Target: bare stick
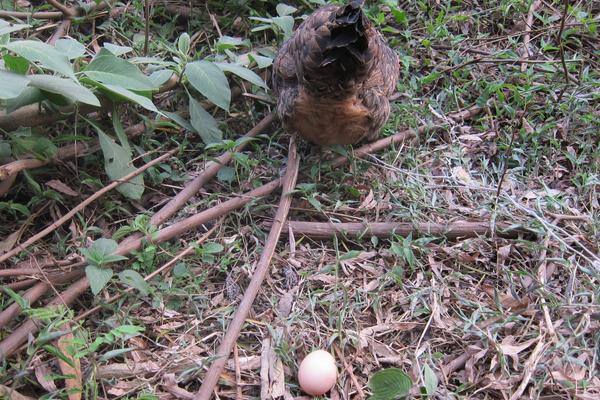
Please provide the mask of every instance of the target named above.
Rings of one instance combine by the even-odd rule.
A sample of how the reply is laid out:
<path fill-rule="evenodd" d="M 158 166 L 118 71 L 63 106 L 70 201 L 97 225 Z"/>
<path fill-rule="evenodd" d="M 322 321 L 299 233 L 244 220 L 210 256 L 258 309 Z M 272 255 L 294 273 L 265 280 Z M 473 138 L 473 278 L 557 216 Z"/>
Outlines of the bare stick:
<path fill-rule="evenodd" d="M 173 149 L 132 172 L 126 175 L 122 178 L 114 181 L 89 197 L 63 216 L 59 220 L 55 221 L 46 228 L 23 243 L 18 245 L 10 251 L 1 256 L 0 257 L 0 262 L 3 262 L 16 255 L 25 249 L 29 246 L 47 235 L 69 220 L 88 205 L 108 192 L 142 173 L 149 168 L 161 162 L 177 152 L 179 149 Z"/>
<path fill-rule="evenodd" d="M 293 136 L 289 148 L 287 170 L 283 182 L 282 194 L 276 216 L 264 246 L 263 252 L 241 301 L 215 356 L 216 357 L 209 369 L 194 400 L 209 400 L 215 386 L 239 335 L 254 301 L 268 272 L 271 259 L 272 258 L 290 208 L 292 197 L 290 193 L 296 185 L 299 161 Z"/>
<path fill-rule="evenodd" d="M 59 25 L 47 42 L 49 44 L 54 45 L 58 39 L 59 39 L 63 36 L 67 35 L 71 25 L 71 20 L 69 19 L 64 19 Z"/>
<path fill-rule="evenodd" d="M 530 55 L 529 49 L 529 45 L 531 38 L 531 33 L 533 22 L 533 18 L 535 11 L 539 6 L 541 4 L 541 0 L 535 0 L 531 5 L 528 11 L 526 22 L 526 28 L 523 40 L 524 53 L 522 56 L 521 71 L 523 72 L 527 69 L 527 64 L 525 60 L 529 59 Z"/>
<path fill-rule="evenodd" d="M 0 329 L 3 328 L 21 312 L 21 308 L 18 303 L 15 302 L 9 306 L 0 313 Z M 50 286 L 44 282 L 40 282 L 32 288 L 27 291 L 22 297 L 30 303 L 37 301 L 40 297 L 44 295 Z"/>
<path fill-rule="evenodd" d="M 144 281 L 148 281 L 158 275 L 172 266 L 187 255 L 194 251 L 196 247 L 208 239 L 217 227 L 217 225 L 215 225 L 200 238 L 194 242 L 194 244 L 189 246 L 179 253 L 173 258 L 151 273 L 144 277 Z M 104 302 L 104 304 L 109 304 L 123 297 L 124 293 L 129 293 L 134 290 L 131 286 L 124 291 L 113 296 Z M 97 306 L 82 313 L 75 318 L 75 320 L 83 319 L 97 311 L 101 308 L 101 306 Z"/>
<path fill-rule="evenodd" d="M 153 238 L 153 243 L 159 243 L 191 230 L 203 224 L 227 214 L 233 210 L 241 207 L 255 199 L 269 194 L 281 186 L 281 179 L 277 179 L 248 192 L 244 195 L 227 201 L 161 230 Z M 22 344 L 26 342 L 28 335 L 36 333 L 40 327 L 34 320 L 27 320 L 0 343 L 0 357 L 10 355 Z M 50 305 L 57 304 L 70 305 L 80 295 L 86 291 L 89 286 L 88 277 L 82 277 L 51 301 Z M 142 238 L 118 248 L 115 254 L 127 254 L 141 245 Z M 81 276 L 83 271 L 70 271 L 74 275 L 61 274 L 60 278 L 69 281 L 74 276 Z"/>
<path fill-rule="evenodd" d="M 56 0 L 47 0 L 47 4 L 48 3 L 58 10 L 61 11 L 65 18 L 70 18 L 77 14 L 76 13 L 75 9 L 66 6 Z"/>
<path fill-rule="evenodd" d="M 564 46 L 562 38 L 562 35 L 564 31 L 566 18 L 568 13 L 569 0 L 563 0 L 564 8 L 563 13 L 561 19 L 559 31 L 557 37 L 559 44 L 559 49 L 561 61 L 565 78 L 566 83 L 569 84 L 570 82 L 570 78 L 567 66 L 565 60 L 564 50 Z"/>
<path fill-rule="evenodd" d="M 35 19 L 48 19 L 50 20 L 63 18 L 63 13 L 59 11 L 37 12 L 29 13 L 31 12 L 22 12 L 16 11 L 0 10 L 0 18 L 12 18 L 23 19 L 25 20 L 30 18 Z"/>
<path fill-rule="evenodd" d="M 453 240 L 460 238 L 468 238 L 491 235 L 492 231 L 489 221 L 476 222 L 472 221 L 463 221 L 444 224 L 430 223 L 380 222 L 346 223 L 289 221 L 285 226 L 285 233 L 290 227 L 295 236 L 305 236 L 315 239 L 330 239 L 337 235 L 352 237 L 370 237 L 375 236 L 383 238 L 396 235 L 406 237 L 410 235 L 414 237 L 421 236 L 438 236 Z M 514 239 L 522 235 L 530 237 L 532 232 L 522 229 L 510 229 L 507 224 L 497 224 L 497 236 Z"/>

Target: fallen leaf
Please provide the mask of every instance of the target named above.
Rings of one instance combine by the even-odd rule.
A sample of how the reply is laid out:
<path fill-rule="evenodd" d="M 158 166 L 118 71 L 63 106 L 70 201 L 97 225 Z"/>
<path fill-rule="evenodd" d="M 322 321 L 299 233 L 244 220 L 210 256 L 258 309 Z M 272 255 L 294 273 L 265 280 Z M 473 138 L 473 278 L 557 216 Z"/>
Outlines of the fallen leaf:
<path fill-rule="evenodd" d="M 62 182 L 58 180 L 51 180 L 46 182 L 46 185 L 51 188 L 66 195 L 74 197 L 79 196 L 79 193 L 78 193 Z"/>

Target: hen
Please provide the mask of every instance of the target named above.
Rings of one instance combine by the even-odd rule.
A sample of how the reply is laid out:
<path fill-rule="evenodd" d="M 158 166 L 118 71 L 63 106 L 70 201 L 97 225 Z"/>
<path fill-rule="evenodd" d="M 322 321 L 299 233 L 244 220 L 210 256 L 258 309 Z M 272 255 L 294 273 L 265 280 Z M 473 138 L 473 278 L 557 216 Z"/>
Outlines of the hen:
<path fill-rule="evenodd" d="M 301 24 L 290 39 L 283 44 L 274 62 L 273 75 L 273 88 L 278 97 L 277 112 L 286 129 L 295 131 L 308 140 L 318 145 L 351 144 L 366 140 L 375 140 L 390 114 L 389 96 L 394 92 L 398 78 L 399 64 L 397 55 L 386 43 L 383 37 L 374 27 L 362 10 L 362 1 L 356 0 L 345 6 L 330 5 L 318 9 Z"/>

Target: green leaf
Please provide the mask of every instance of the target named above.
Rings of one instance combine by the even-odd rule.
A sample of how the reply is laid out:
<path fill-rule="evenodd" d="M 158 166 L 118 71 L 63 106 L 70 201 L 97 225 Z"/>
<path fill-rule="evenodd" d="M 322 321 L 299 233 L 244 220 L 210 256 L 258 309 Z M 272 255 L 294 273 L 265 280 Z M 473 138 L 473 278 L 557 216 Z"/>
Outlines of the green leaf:
<path fill-rule="evenodd" d="M 190 37 L 188 33 L 184 32 L 179 36 L 177 45 L 180 53 L 187 55 L 190 49 Z"/>
<path fill-rule="evenodd" d="M 272 22 L 280 28 L 283 31 L 285 39 L 290 38 L 293 32 L 294 22 L 294 18 L 288 15 L 284 16 L 276 17 L 272 18 Z"/>
<path fill-rule="evenodd" d="M 266 89 L 268 88 L 266 84 L 261 77 L 254 72 L 247 68 L 237 64 L 228 63 L 220 62 L 213 63 L 218 66 L 222 71 L 229 72 L 233 73 L 243 79 L 244 79 L 253 84 Z"/>
<path fill-rule="evenodd" d="M 18 156 L 23 154 L 30 153 L 38 159 L 43 160 L 47 160 L 53 157 L 57 153 L 58 149 L 52 141 L 46 137 L 38 135 L 32 133 L 30 128 L 26 128 L 9 133 L 13 146 L 13 153 Z"/>
<path fill-rule="evenodd" d="M 338 260 L 343 261 L 351 259 L 358 257 L 361 253 L 360 251 L 356 250 L 352 250 L 340 256 Z"/>
<path fill-rule="evenodd" d="M 260 69 L 266 68 L 272 65 L 273 61 L 273 59 L 271 58 L 251 53 L 248 55 L 250 59 L 254 61 Z"/>
<path fill-rule="evenodd" d="M 0 86 L 0 99 L 5 100 L 15 98 L 21 94 L 29 84 L 29 80 L 25 77 L 21 75 L 2 69 L 0 69 L 0 82 L 3 82 Z"/>
<path fill-rule="evenodd" d="M 222 252 L 224 250 L 224 246 L 218 243 L 205 243 L 201 248 L 202 253 L 207 254 L 213 254 Z"/>
<path fill-rule="evenodd" d="M 208 61 L 202 60 L 187 64 L 186 68 L 184 73 L 191 85 L 209 100 L 222 109 L 228 112 L 231 98 L 231 93 L 228 81 L 224 73 L 215 65 Z"/>
<path fill-rule="evenodd" d="M 297 10 L 296 8 L 282 3 L 278 3 L 276 7 L 277 14 L 281 17 L 287 16 L 292 14 L 296 12 Z"/>
<path fill-rule="evenodd" d="M 4 63 L 6 68 L 11 71 L 22 75 L 26 74 L 30 66 L 30 64 L 28 60 L 22 57 L 18 56 L 14 56 L 6 53 L 3 57 Z"/>
<path fill-rule="evenodd" d="M 149 293 L 151 288 L 148 284 L 139 273 L 133 270 L 129 269 L 121 272 L 119 275 L 120 280 L 125 284 L 134 288 L 138 290 L 143 296 L 147 296 Z"/>
<path fill-rule="evenodd" d="M 58 94 L 71 100 L 99 107 L 100 103 L 97 97 L 87 88 L 71 80 L 50 75 L 29 75 L 30 86 L 49 92 Z"/>
<path fill-rule="evenodd" d="M 76 40 L 71 38 L 62 38 L 57 40 L 55 45 L 56 49 L 60 51 L 66 55 L 70 59 L 75 59 L 83 56 L 86 50 L 85 46 Z"/>
<path fill-rule="evenodd" d="M 154 71 L 148 78 L 156 88 L 158 88 L 169 80 L 173 74 L 173 71 L 166 69 L 161 69 L 163 70 Z"/>
<path fill-rule="evenodd" d="M 217 40 L 216 47 L 217 51 L 222 51 L 240 46 L 244 46 L 247 45 L 247 41 L 245 41 L 240 38 L 228 36 L 221 36 L 218 41 Z"/>
<path fill-rule="evenodd" d="M 200 136 L 203 142 L 208 144 L 222 141 L 222 133 L 218 127 L 217 122 L 212 115 L 205 111 L 201 104 L 189 95 L 189 101 L 190 121 L 193 128 Z"/>
<path fill-rule="evenodd" d="M 37 63 L 42 67 L 57 72 L 74 80 L 76 79 L 71 65 L 67 56 L 52 46 L 42 42 L 30 40 L 22 40 L 8 43 L 5 47 L 9 50 L 18 55 L 25 58 L 33 63 Z"/>
<path fill-rule="evenodd" d="M 119 56 L 130 52 L 133 51 L 133 48 L 128 46 L 124 46 L 116 45 L 111 43 L 105 42 L 103 45 L 104 48 L 109 51 L 116 56 Z"/>
<path fill-rule="evenodd" d="M 130 101 L 137 104 L 150 111 L 159 112 L 158 110 L 152 101 L 146 97 L 119 86 L 99 83 L 96 83 L 99 88 L 109 93 L 113 98 L 121 100 L 125 100 Z"/>
<path fill-rule="evenodd" d="M 136 91 L 150 91 L 157 88 L 150 79 L 140 71 L 138 67 L 127 61 L 116 56 L 106 49 L 101 49 L 91 63 L 81 72 L 94 81 L 109 85 L 118 86 L 125 89 Z"/>
<path fill-rule="evenodd" d="M 412 385 L 410 377 L 401 370 L 397 368 L 388 368 L 379 371 L 373 375 L 369 381 L 368 385 L 374 395 L 370 399 L 383 400 L 393 400 L 398 398 L 407 396 L 410 392 Z"/>
<path fill-rule="evenodd" d="M 172 120 L 180 126 L 185 129 L 189 131 L 193 131 L 195 130 L 193 126 L 185 119 L 178 114 L 176 113 L 165 111 L 161 111 L 161 113 Z"/>
<path fill-rule="evenodd" d="M 92 265 L 88 265 L 85 270 L 86 271 L 86 275 L 90 284 L 91 289 L 93 294 L 96 295 L 104 288 L 113 276 L 113 270 L 109 268 L 105 268 L 99 267 Z"/>
<path fill-rule="evenodd" d="M 0 19 L 0 36 L 3 35 L 10 34 L 10 33 L 18 31 L 31 27 L 31 25 L 25 24 L 14 24 L 6 21 L 2 19 Z"/>
<path fill-rule="evenodd" d="M 217 179 L 222 182 L 231 183 L 235 178 L 235 172 L 234 168 L 227 166 L 222 166 L 219 170 L 217 174 Z"/>
<path fill-rule="evenodd" d="M 103 152 L 105 163 L 105 170 L 110 179 L 115 180 L 119 179 L 137 169 L 132 164 L 131 156 L 128 151 L 118 144 L 101 130 L 97 125 L 92 123 L 99 136 L 100 144 Z M 128 198 L 136 200 L 140 199 L 144 191 L 144 182 L 143 173 L 116 187 L 119 192 Z"/>
<path fill-rule="evenodd" d="M 44 100 L 44 96 L 42 92 L 38 89 L 33 87 L 27 87 L 18 97 L 7 100 L 6 105 L 6 112 L 10 113 L 23 106 L 39 102 Z"/>
<path fill-rule="evenodd" d="M 425 388 L 426 392 L 428 396 L 433 396 L 433 395 L 437 389 L 438 385 L 438 379 L 434 371 L 430 368 L 428 364 L 424 364 L 423 373 Z"/>

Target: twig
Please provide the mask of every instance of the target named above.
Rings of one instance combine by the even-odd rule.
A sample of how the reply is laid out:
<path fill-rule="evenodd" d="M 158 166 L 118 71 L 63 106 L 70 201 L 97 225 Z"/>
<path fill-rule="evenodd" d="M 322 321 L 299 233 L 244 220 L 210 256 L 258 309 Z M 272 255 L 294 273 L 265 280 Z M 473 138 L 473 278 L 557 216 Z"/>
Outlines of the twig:
<path fill-rule="evenodd" d="M 334 344 L 333 348 L 337 356 L 341 361 L 344 367 L 357 391 L 357 395 L 358 399 L 365 399 L 365 394 L 354 373 L 353 372 L 352 366 L 348 363 L 343 354 L 338 346 Z"/>
<path fill-rule="evenodd" d="M 58 10 L 61 11 L 65 18 L 70 18 L 77 14 L 76 13 L 75 9 L 66 6 L 56 0 L 47 0 L 47 4 L 48 3 Z"/>
<path fill-rule="evenodd" d="M 171 150 L 141 167 L 119 179 L 114 181 L 89 197 L 63 216 L 59 220 L 55 221 L 46 228 L 23 243 L 18 245 L 10 251 L 1 256 L 0 257 L 0 262 L 3 262 L 16 255 L 25 249 L 29 246 L 47 235 L 72 218 L 76 214 L 88 205 L 108 192 L 142 173 L 149 168 L 161 162 L 177 152 L 179 149 L 176 148 Z"/>
<path fill-rule="evenodd" d="M 197 246 L 204 242 L 214 231 L 218 225 L 215 225 L 201 237 L 193 243 L 195 244 L 189 246 L 179 253 L 173 258 L 151 273 L 144 277 L 144 281 L 148 281 L 159 274 L 168 269 L 181 259 L 195 250 Z M 131 293 L 134 289 L 131 287 L 122 292 L 117 294 L 104 301 L 103 304 L 109 304 L 121 298 L 126 293 Z M 102 308 L 103 307 L 99 305 L 78 315 L 74 320 L 80 320 L 85 318 Z"/>
<path fill-rule="evenodd" d="M 493 232 L 488 221 L 475 222 L 471 221 L 463 221 L 444 224 L 430 223 L 383 222 L 343 223 L 320 222 L 290 221 L 285 225 L 285 229 L 291 228 L 295 236 L 304 236 L 316 239 L 330 239 L 337 235 L 352 237 L 370 237 L 374 236 L 382 238 L 389 237 L 396 235 L 406 237 L 410 235 L 414 237 L 427 236 L 437 236 L 452 240 L 482 236 L 488 236 Z M 524 236 L 530 238 L 536 235 L 532 232 L 525 229 L 513 229 L 507 224 L 496 224 L 497 236 L 509 239 L 514 239 Z"/>
<path fill-rule="evenodd" d="M 564 48 L 564 44 L 562 39 L 562 35 L 565 27 L 565 23 L 568 12 L 569 0 L 563 0 L 564 8 L 563 13 L 561 18 L 560 27 L 558 33 L 557 38 L 559 42 L 559 51 L 562 65 L 566 83 L 569 84 L 570 80 L 568 69 L 565 61 Z"/>
<path fill-rule="evenodd" d="M 30 289 L 22 296 L 27 302 L 32 303 L 38 300 L 42 296 L 46 293 L 50 286 L 45 282 L 40 282 Z M 19 304 L 15 302 L 9 306 L 0 313 L 0 329 L 2 329 L 16 317 L 21 312 L 21 308 Z"/>
<path fill-rule="evenodd" d="M 283 181 L 279 178 L 249 192 L 242 197 L 233 199 L 179 222 L 186 227 L 178 227 L 179 223 L 158 232 L 163 232 L 162 239 L 169 240 L 168 236 L 164 231 L 169 229 L 169 234 L 178 234 L 226 214 L 237 207 L 241 207 L 256 197 L 265 196 L 278 188 Z M 26 341 L 28 336 L 36 333 L 40 327 L 34 322 L 30 319 L 24 323 L 0 343 L 0 356 L 12 354 L 18 347 Z M 357 155 L 364 155 L 370 151 L 377 151 L 406 139 L 415 137 L 415 131 L 406 131 L 361 147 L 355 151 Z M 89 287 L 88 278 L 83 277 L 63 291 L 61 295 L 54 297 L 53 302 L 57 301 L 61 304 L 69 305 Z M 482 110 L 478 107 L 472 107 L 461 111 L 449 114 L 448 118 L 459 121 L 470 119 Z M 119 247 L 117 254 L 125 254 L 141 245 L 141 239 L 129 244 Z M 334 162 L 338 166 L 348 162 L 349 158 L 341 157 Z"/>
<path fill-rule="evenodd" d="M 144 16 L 145 20 L 144 35 L 144 48 L 143 52 L 145 57 L 148 53 L 149 36 L 150 14 L 150 5 L 149 0 L 144 0 Z"/>
<path fill-rule="evenodd" d="M 57 42 L 56 41 L 67 34 L 70 28 L 71 24 L 71 20 L 69 19 L 64 19 L 59 25 L 56 29 L 52 36 L 48 39 L 47 43 L 53 45 Z"/>
<path fill-rule="evenodd" d="M 255 199 L 269 194 L 281 186 L 281 179 L 279 178 L 255 189 L 242 196 L 234 198 L 161 230 L 156 233 L 149 240 L 154 243 L 159 243 L 168 240 L 208 222 L 227 214 L 233 210 L 241 207 Z M 0 358 L 11 354 L 22 344 L 26 342 L 28 335 L 36 333 L 40 326 L 34 320 L 28 320 L 15 330 L 0 343 Z M 60 304 L 69 305 L 89 287 L 89 283 L 86 277 L 82 277 L 53 299 L 49 305 Z M 142 238 L 119 246 L 115 254 L 124 255 L 141 246 Z M 73 275 L 63 274 L 59 277 L 66 281 L 72 280 L 74 276 L 81 276 L 83 271 L 72 271 Z"/>
<path fill-rule="evenodd" d="M 524 48 L 523 61 L 527 60 L 530 56 L 529 48 L 529 44 L 531 39 L 531 33 L 533 22 L 533 18 L 535 11 L 539 6 L 541 4 L 541 0 L 535 0 L 531 5 L 528 11 L 526 22 L 526 27 L 525 34 L 523 38 L 523 46 Z M 521 70 L 523 73 L 526 69 L 527 65 L 524 61 L 521 64 Z"/>
<path fill-rule="evenodd" d="M 529 358 L 524 364 L 523 371 L 524 369 L 522 380 L 519 386 L 515 392 L 511 395 L 510 400 L 516 400 L 520 398 L 524 392 L 544 352 L 544 351 L 548 345 L 544 339 L 545 339 L 544 335 L 541 335 L 538 340 L 538 341 Z"/>
<path fill-rule="evenodd" d="M 221 343 L 215 355 L 216 359 L 213 362 L 204 378 L 201 386 L 195 397 L 196 400 L 209 400 L 215 386 L 231 352 L 254 301 L 268 272 L 271 259 L 272 258 L 290 208 L 292 198 L 291 191 L 295 189 L 299 163 L 294 136 L 289 145 L 287 170 L 283 180 L 282 194 L 274 222 L 265 243 L 263 252 L 242 299 Z"/>

